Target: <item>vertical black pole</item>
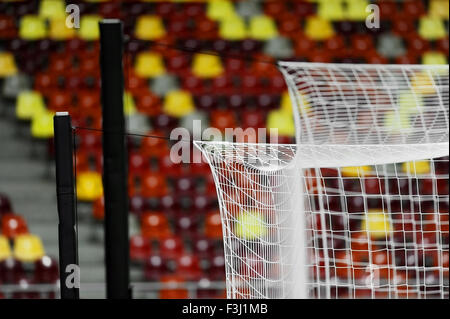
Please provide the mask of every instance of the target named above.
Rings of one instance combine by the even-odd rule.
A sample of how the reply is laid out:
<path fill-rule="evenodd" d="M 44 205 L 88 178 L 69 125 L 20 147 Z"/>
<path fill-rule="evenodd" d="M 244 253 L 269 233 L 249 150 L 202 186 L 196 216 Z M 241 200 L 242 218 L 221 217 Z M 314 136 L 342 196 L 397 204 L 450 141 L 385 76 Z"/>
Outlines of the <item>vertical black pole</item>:
<path fill-rule="evenodd" d="M 125 124 L 123 106 L 124 83 L 122 62 L 123 50 L 123 37 L 122 24 L 119 20 L 109 19 L 100 22 L 100 36 L 101 90 L 103 121 L 103 160 L 104 165 L 103 172 L 103 180 L 105 203 L 105 245 L 107 298 L 120 299 L 130 298 L 129 281 L 129 253 L 127 187 L 127 165 L 126 161 L 127 155 L 125 133 Z"/>
<path fill-rule="evenodd" d="M 78 283 L 73 281 L 77 279 L 78 272 L 74 274 L 72 268 L 70 273 L 66 271 L 68 265 L 78 265 L 78 259 L 76 226 L 75 199 L 73 169 L 73 140 L 70 116 L 66 113 L 57 113 L 54 117 L 54 132 L 55 150 L 56 172 L 56 182 L 57 202 L 59 221 L 58 228 L 59 250 L 60 283 L 61 295 L 61 299 L 79 299 L 79 294 Z M 66 281 L 69 275 L 75 275 L 73 279 L 69 278 L 70 287 Z"/>

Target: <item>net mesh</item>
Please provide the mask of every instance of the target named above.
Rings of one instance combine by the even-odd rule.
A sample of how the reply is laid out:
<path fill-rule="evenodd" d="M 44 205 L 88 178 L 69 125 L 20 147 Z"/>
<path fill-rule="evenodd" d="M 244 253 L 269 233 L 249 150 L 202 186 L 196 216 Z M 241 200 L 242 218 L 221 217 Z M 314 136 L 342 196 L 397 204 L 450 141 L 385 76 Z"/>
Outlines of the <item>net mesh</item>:
<path fill-rule="evenodd" d="M 213 172 L 220 204 L 225 246 L 228 298 L 275 298 L 298 297 L 329 298 L 448 298 L 448 133 L 448 66 L 402 66 L 288 63 L 279 64 L 289 86 L 297 132 L 297 145 L 244 144 L 221 142 L 195 142 L 207 157 Z"/>

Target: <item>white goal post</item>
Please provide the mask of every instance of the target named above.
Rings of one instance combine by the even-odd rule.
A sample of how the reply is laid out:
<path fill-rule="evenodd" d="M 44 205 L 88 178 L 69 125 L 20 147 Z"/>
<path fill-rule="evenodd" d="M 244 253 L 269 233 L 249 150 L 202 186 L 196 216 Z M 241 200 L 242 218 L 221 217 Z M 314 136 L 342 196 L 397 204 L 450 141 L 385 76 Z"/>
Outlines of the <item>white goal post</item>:
<path fill-rule="evenodd" d="M 449 140 L 449 66 L 333 64 L 281 62 L 280 68 L 288 85 L 296 127 L 296 145 L 213 142 L 195 142 L 208 160 L 215 180 L 222 218 L 226 265 L 228 298 L 449 298 L 448 154 Z"/>

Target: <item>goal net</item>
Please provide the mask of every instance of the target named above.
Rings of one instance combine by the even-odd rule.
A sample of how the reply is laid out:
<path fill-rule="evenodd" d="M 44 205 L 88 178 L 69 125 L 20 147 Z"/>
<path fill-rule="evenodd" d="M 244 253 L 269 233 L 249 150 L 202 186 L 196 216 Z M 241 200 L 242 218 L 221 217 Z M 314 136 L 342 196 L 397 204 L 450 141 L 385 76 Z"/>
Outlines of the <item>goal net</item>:
<path fill-rule="evenodd" d="M 296 128 L 296 145 L 213 142 L 195 142 L 209 162 L 215 180 L 222 217 L 227 279 L 227 297 L 232 298 L 449 298 L 448 159 L 449 66 L 323 64 L 282 62 L 280 68 L 288 85 Z"/>

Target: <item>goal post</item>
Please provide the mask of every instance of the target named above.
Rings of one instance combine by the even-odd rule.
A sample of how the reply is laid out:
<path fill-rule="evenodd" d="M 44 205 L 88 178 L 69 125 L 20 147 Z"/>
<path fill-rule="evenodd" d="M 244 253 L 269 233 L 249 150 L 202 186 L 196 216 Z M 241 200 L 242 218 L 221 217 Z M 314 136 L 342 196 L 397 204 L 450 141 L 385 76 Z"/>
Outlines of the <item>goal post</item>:
<path fill-rule="evenodd" d="M 213 142 L 196 142 L 211 166 L 217 190 L 223 224 L 228 298 L 449 298 L 448 161 L 449 131 L 448 66 L 330 64 L 281 62 L 280 68 L 288 85 L 296 126 L 296 145 Z"/>

